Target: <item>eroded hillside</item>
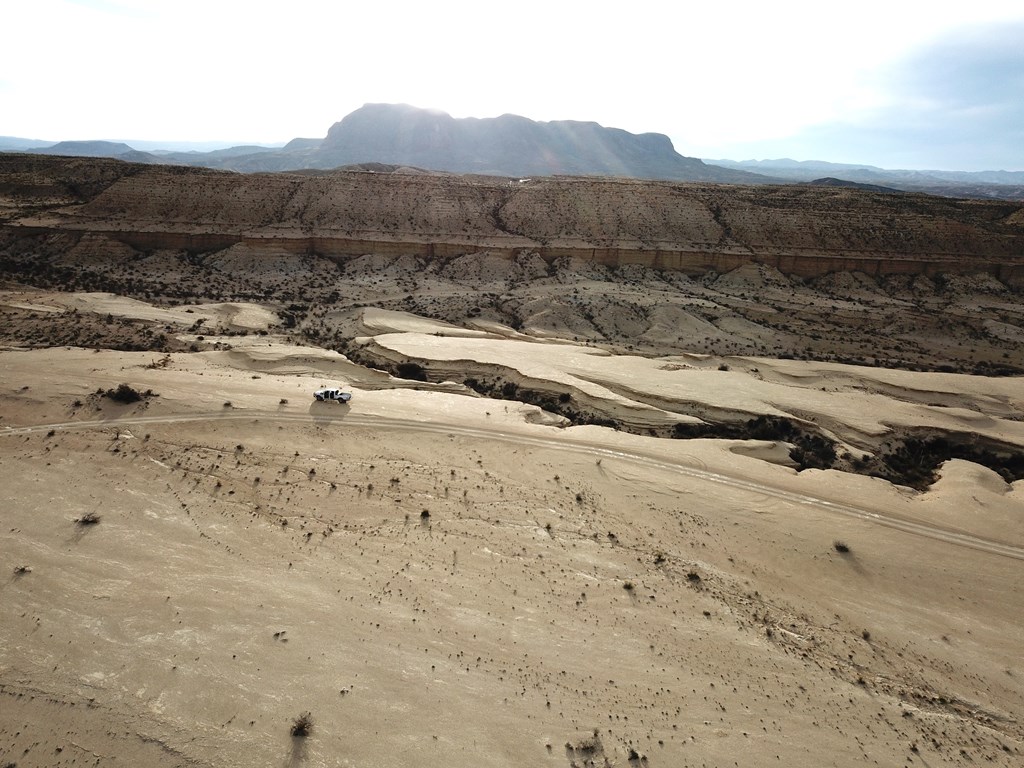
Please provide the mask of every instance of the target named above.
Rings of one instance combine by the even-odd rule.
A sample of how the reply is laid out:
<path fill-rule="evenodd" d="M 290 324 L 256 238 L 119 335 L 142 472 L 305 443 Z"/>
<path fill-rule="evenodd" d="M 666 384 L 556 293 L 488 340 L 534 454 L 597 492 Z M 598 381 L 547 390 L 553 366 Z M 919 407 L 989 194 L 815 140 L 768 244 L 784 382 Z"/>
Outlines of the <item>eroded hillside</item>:
<path fill-rule="evenodd" d="M 921 195 L 887 195 L 843 188 L 707 185 L 613 179 L 554 177 L 527 179 L 396 172 L 335 171 L 327 173 L 246 175 L 197 169 L 145 166 L 106 161 L 8 155 L 0 159 L 0 188 L 7 236 L 99 232 L 140 249 L 179 248 L 203 254 L 238 244 L 259 245 L 283 252 L 342 257 L 371 252 L 384 255 L 453 256 L 484 250 L 506 256 L 530 251 L 548 262 L 567 255 L 613 267 L 634 264 L 698 274 L 727 271 L 753 260 L 805 278 L 854 269 L 873 275 L 985 272 L 1014 285 L 1024 280 L 1024 217 L 1019 203 L 947 200 Z"/>

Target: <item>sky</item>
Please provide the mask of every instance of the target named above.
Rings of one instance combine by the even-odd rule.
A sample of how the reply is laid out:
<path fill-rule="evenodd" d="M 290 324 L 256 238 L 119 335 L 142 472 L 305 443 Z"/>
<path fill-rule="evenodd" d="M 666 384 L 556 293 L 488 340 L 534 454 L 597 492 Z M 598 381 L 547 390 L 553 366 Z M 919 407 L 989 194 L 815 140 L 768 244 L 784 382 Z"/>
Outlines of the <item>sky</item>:
<path fill-rule="evenodd" d="M 493 117 L 509 112 L 537 120 L 587 120 L 637 133 L 666 133 L 680 154 L 713 159 L 798 159 L 871 164 L 887 168 L 963 170 L 1024 170 L 1024 0 L 860 0 L 856 3 L 716 0 L 712 2 L 529 0 L 499 2 L 427 0 L 246 0 L 0 0 L 0 21 L 6 30 L 0 52 L 0 135 L 38 139 L 281 144 L 295 137 L 323 137 L 331 125 L 367 102 L 404 103 L 464 117 Z"/>

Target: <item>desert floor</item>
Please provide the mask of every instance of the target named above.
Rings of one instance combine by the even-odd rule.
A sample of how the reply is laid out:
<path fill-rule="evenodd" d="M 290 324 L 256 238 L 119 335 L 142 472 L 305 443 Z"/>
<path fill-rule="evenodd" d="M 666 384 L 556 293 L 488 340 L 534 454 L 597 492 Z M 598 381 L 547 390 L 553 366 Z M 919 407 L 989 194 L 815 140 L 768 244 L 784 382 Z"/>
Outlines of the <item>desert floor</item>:
<path fill-rule="evenodd" d="M 761 441 L 664 439 L 565 423 L 534 406 L 479 397 L 458 383 L 415 384 L 356 366 L 341 355 L 272 335 L 206 337 L 206 351 L 161 353 L 63 348 L 0 350 L 0 764 L 19 766 L 503 766 L 1020 765 L 1024 757 L 1024 487 L 970 461 L 952 460 L 924 493 L 858 474 L 791 468 L 786 445 Z M 1021 379 L 904 372 L 790 361 L 686 359 L 653 365 L 573 346 L 527 342 L 510 332 L 456 332 L 400 314 L 368 313 L 363 324 L 380 352 L 450 363 L 468 359 L 571 388 L 610 409 L 669 423 L 693 405 L 812 416 L 851 448 L 901 425 L 964 428 L 1024 446 Z M 7 295 L 3 304 L 35 313 L 81 311 L 166 322 L 185 349 L 197 313 L 90 295 Z M 218 305 L 204 309 L 210 319 L 254 330 L 271 324 L 258 307 Z M 312 402 L 313 388 L 343 383 L 355 394 L 349 405 Z M 155 395 L 126 405 L 97 394 L 122 383 Z M 292 737 L 291 723 L 306 711 L 314 722 L 308 737 Z"/>

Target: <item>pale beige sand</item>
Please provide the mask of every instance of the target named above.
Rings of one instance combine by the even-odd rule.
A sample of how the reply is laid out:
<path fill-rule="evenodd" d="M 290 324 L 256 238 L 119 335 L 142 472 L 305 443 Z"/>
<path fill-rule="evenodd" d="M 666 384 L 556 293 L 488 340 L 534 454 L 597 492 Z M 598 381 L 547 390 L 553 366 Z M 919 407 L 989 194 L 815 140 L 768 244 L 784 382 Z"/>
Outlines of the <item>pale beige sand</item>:
<path fill-rule="evenodd" d="M 509 368 L 528 379 L 556 381 L 612 405 L 634 410 L 647 408 L 666 425 L 683 420 L 672 404 L 757 414 L 785 415 L 813 422 L 832 431 L 838 438 L 856 444 L 858 435 L 881 435 L 896 426 L 933 428 L 977 433 L 1024 446 L 1024 382 L 1018 377 L 992 378 L 954 374 L 896 371 L 844 365 L 754 358 L 729 359 L 728 370 L 718 370 L 721 359 L 689 355 L 661 359 L 612 355 L 596 348 L 566 344 L 539 344 L 523 341 L 440 337 L 416 332 L 375 336 L 373 343 L 402 357 L 452 363 L 454 379 L 462 360 Z"/>
<path fill-rule="evenodd" d="M 778 444 L 656 440 L 594 427 L 548 427 L 537 408 L 448 392 L 386 389 L 384 377 L 356 386 L 341 356 L 269 339 L 223 352 L 172 355 L 165 367 L 150 367 L 160 355 L 59 349 L 0 353 L 0 463 L 4 511 L 0 539 L 0 762 L 24 766 L 113 765 L 431 766 L 614 765 L 1019 765 L 1024 753 L 1024 592 L 1024 492 L 971 463 L 951 462 L 931 492 L 919 494 L 868 478 L 785 468 Z M 765 391 L 729 372 L 692 369 L 691 390 L 761 402 Z M 146 405 L 120 406 L 88 396 L 124 381 L 161 394 Z M 326 379 L 352 385 L 352 404 L 312 403 L 309 392 Z M 534 345 L 608 365 L 579 371 L 623 386 L 614 359 L 546 345 Z M 291 720 L 308 709 L 316 722 L 307 740 L 289 737 Z M 964 401 L 1007 404 L 1006 392 L 976 389 Z M 664 387 L 654 366 L 634 386 Z M 102 516 L 95 526 L 74 523 L 89 511 Z M 799 363 L 775 370 L 799 382 Z M 812 389 L 776 381 L 771 392 Z M 545 374 L 567 375 L 545 357 Z"/>
<path fill-rule="evenodd" d="M 190 326 L 200 320 L 207 324 L 204 329 L 212 332 L 218 329 L 264 330 L 280 322 L 275 312 L 259 305 L 248 303 L 213 303 L 172 307 L 160 307 L 135 299 L 102 292 L 50 293 L 27 294 L 34 297 L 35 301 L 24 302 L 26 293 L 22 291 L 0 291 L 0 304 L 37 311 L 58 312 L 68 309 L 113 316 Z"/>
<path fill-rule="evenodd" d="M 396 332 L 430 333 L 444 336 L 460 336 L 477 337 L 486 335 L 484 331 L 464 328 L 441 321 L 420 317 L 410 313 L 369 307 L 362 310 L 362 322 L 368 335 L 375 335 L 381 333 Z"/>

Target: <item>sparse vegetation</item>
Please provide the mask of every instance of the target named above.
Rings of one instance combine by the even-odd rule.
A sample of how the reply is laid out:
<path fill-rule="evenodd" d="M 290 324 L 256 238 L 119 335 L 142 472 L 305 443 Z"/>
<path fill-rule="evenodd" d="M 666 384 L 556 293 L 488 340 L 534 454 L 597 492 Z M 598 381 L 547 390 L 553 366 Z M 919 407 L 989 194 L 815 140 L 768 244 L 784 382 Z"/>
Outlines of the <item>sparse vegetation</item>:
<path fill-rule="evenodd" d="M 109 389 L 101 392 L 102 396 L 119 403 L 124 404 L 129 404 L 141 401 L 146 398 L 157 396 L 150 390 L 140 392 L 130 385 L 126 383 L 122 383 L 115 388 Z"/>
<path fill-rule="evenodd" d="M 99 523 L 101 519 L 100 515 L 93 511 L 89 511 L 74 520 L 77 525 L 85 527 L 95 525 Z"/>
<path fill-rule="evenodd" d="M 841 554 L 847 554 L 851 552 L 850 547 L 844 542 L 840 540 L 833 541 L 833 547 L 835 551 Z"/>
<path fill-rule="evenodd" d="M 290 731 L 291 736 L 297 738 L 306 738 L 312 731 L 314 723 L 311 713 L 307 711 L 300 714 L 293 722 Z"/>

